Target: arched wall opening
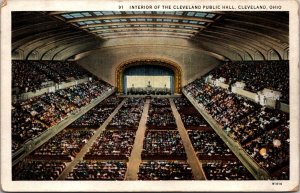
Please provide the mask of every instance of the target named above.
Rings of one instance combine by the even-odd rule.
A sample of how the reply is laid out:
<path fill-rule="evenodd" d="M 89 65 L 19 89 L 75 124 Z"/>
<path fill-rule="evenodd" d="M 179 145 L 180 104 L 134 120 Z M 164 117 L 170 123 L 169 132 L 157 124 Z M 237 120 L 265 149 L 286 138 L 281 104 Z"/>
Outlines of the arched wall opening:
<path fill-rule="evenodd" d="M 174 71 L 167 67 L 158 65 L 148 64 L 146 65 L 138 65 L 129 67 L 125 69 L 123 75 L 122 79 L 123 83 L 123 92 L 129 94 L 141 94 L 145 93 L 145 94 L 149 93 L 158 94 L 174 94 Z"/>
<path fill-rule="evenodd" d="M 126 82 L 126 76 L 130 74 L 133 75 L 137 75 L 136 72 L 141 69 L 141 73 L 138 75 L 157 75 L 155 76 L 164 75 L 171 76 L 170 79 L 170 88 L 173 94 L 174 93 L 180 93 L 181 89 L 182 71 L 179 65 L 172 61 L 167 60 L 163 59 L 132 59 L 134 60 L 126 61 L 117 66 L 115 78 L 116 76 L 115 84 L 117 87 L 117 91 L 120 93 L 126 93 L 126 90 L 127 86 L 125 80 Z M 157 74 L 160 73 L 162 74 Z"/>

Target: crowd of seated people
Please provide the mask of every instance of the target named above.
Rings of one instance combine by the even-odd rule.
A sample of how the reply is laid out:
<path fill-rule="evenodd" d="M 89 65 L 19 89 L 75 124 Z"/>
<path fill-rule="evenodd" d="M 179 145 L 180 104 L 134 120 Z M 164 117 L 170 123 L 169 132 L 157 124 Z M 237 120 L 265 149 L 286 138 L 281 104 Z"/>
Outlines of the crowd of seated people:
<path fill-rule="evenodd" d="M 36 90 L 38 90 L 42 88 L 42 83 L 50 80 L 47 76 L 34 65 L 27 61 L 16 60 L 12 60 L 12 88 L 18 88 L 20 93 L 25 92 L 32 92 Z"/>
<path fill-rule="evenodd" d="M 66 78 L 62 76 L 53 69 L 49 68 L 47 65 L 40 61 L 30 61 L 31 64 L 29 65 L 33 65 L 37 67 L 37 69 L 47 75 L 47 77 L 49 77 L 51 81 L 55 82 L 56 83 L 63 82 L 65 79 Z"/>
<path fill-rule="evenodd" d="M 171 114 L 172 112 L 172 111 L 171 107 L 156 107 L 150 104 L 150 107 L 148 113 L 150 116 L 156 114 Z"/>
<path fill-rule="evenodd" d="M 64 117 L 69 115 L 72 111 L 76 110 L 76 106 L 75 105 L 71 103 L 67 100 L 59 96 L 54 93 L 47 93 L 43 95 L 42 94 L 40 98 L 45 102 L 49 104 L 49 105 L 54 104 L 55 104 L 56 108 L 57 108 L 64 114 L 62 115 L 64 119 Z"/>
<path fill-rule="evenodd" d="M 152 98 L 150 102 L 151 106 L 158 107 L 170 107 L 170 102 L 168 98 Z"/>
<path fill-rule="evenodd" d="M 154 88 L 150 87 L 152 88 L 128 88 L 127 91 L 127 95 L 171 95 L 171 90 L 168 88 Z"/>
<path fill-rule="evenodd" d="M 102 160 L 111 159 L 124 160 L 128 160 L 129 157 L 134 143 L 135 136 L 135 132 L 130 130 L 123 131 L 115 130 L 105 130 L 101 135 L 101 136 L 96 139 L 94 143 L 85 156 L 84 159 L 88 160 L 95 159 L 104 159 Z"/>
<path fill-rule="evenodd" d="M 82 127 L 97 128 L 101 126 L 104 122 L 110 115 L 114 110 L 117 107 L 102 107 L 99 105 L 98 105 L 79 118 L 70 125 L 70 127 L 74 128 L 78 127 Z"/>
<path fill-rule="evenodd" d="M 11 120 L 12 128 L 12 153 L 13 153 L 21 147 L 26 141 L 39 135 L 47 129 L 47 126 L 40 122 L 36 119 L 26 112 L 25 112 L 19 107 L 13 107 L 12 112 L 12 122 Z"/>
<path fill-rule="evenodd" d="M 12 174 L 13 180 L 56 180 L 62 172 L 66 167 L 66 163 L 61 161 L 55 160 L 40 161 L 36 160 L 31 160 L 25 159 L 17 164 L 13 169 Z"/>
<path fill-rule="evenodd" d="M 94 133 L 94 130 L 88 129 L 65 129 L 56 135 L 32 153 L 31 153 L 30 157 L 34 159 L 49 160 L 60 160 L 71 161 L 81 149 L 87 142 Z"/>
<path fill-rule="evenodd" d="M 81 67 L 75 62 L 65 61 L 64 62 L 60 61 L 39 61 L 39 63 L 40 63 L 47 68 L 52 70 L 56 72 L 65 79 L 71 79 L 69 78 L 80 79 L 88 76 L 92 76 L 89 72 L 85 70 Z"/>
<path fill-rule="evenodd" d="M 70 88 L 59 90 L 54 93 L 46 93 L 42 95 L 28 99 L 28 100 L 20 102 L 20 104 L 15 104 L 15 106 L 20 105 L 22 109 L 26 112 L 30 113 L 32 116 L 36 117 L 43 122 L 49 126 L 53 126 L 59 122 L 72 112 L 76 110 L 80 107 L 84 106 L 90 103 L 90 102 L 110 89 L 110 87 L 100 81 L 89 81 Z"/>
<path fill-rule="evenodd" d="M 186 92 L 190 95 L 199 103 L 203 105 L 205 109 L 220 125 L 224 127 L 224 126 L 229 125 L 237 120 L 238 120 L 254 111 L 259 105 L 252 102 L 244 98 L 233 93 L 228 90 L 213 86 L 206 83 L 201 79 L 197 79 L 197 80 L 189 84 L 185 87 Z"/>
<path fill-rule="evenodd" d="M 148 129 L 155 129 L 159 130 L 164 129 L 176 129 L 176 122 L 174 117 L 172 113 L 167 113 L 169 114 L 155 114 L 149 115 L 148 119 L 146 124 Z"/>
<path fill-rule="evenodd" d="M 210 180 L 254 180 L 254 178 L 248 170 L 237 160 L 238 161 L 223 161 L 217 162 L 215 161 L 206 163 L 202 165 L 207 179 Z"/>
<path fill-rule="evenodd" d="M 207 128 L 209 127 L 207 122 L 206 121 L 195 108 L 188 100 L 187 98 L 183 97 L 178 97 L 173 100 L 179 113 L 184 125 L 186 129 L 196 129 L 203 128 L 203 127 Z"/>
<path fill-rule="evenodd" d="M 32 116 L 35 117 L 50 127 L 56 124 L 62 120 L 64 115 L 56 106 L 56 104 L 54 103 L 49 104 L 49 103 L 43 101 L 42 99 L 43 95 L 40 96 L 36 97 L 35 97 L 25 101 L 21 102 L 21 106 L 22 110 L 28 113 Z"/>
<path fill-rule="evenodd" d="M 146 122 L 147 129 L 152 129 L 150 130 L 156 129 L 154 130 L 172 129 L 176 129 L 176 121 L 172 112 L 172 111 L 169 100 L 165 98 L 153 98 L 150 102 L 150 104 L 148 113 L 147 124 Z"/>
<path fill-rule="evenodd" d="M 111 95 L 111 96 L 107 98 L 102 102 L 100 104 L 101 107 L 116 107 L 120 104 L 123 99 L 120 97 L 115 96 L 117 95 Z"/>
<path fill-rule="evenodd" d="M 73 86 L 66 89 L 59 90 L 55 93 L 58 93 L 59 95 L 73 103 L 79 107 L 85 106 L 85 105 L 89 103 L 94 99 L 101 95 L 105 92 L 111 89 L 111 86 L 110 86 L 106 83 L 102 81 L 96 80 L 91 80 L 93 81 L 84 82 L 84 83 Z"/>
<path fill-rule="evenodd" d="M 18 88 L 19 93 L 30 92 L 34 92 L 46 86 L 50 82 L 55 83 L 59 83 L 66 80 L 71 78 L 76 79 L 84 78 L 85 77 L 92 76 L 90 73 L 79 66 L 74 62 L 49 61 L 32 61 L 12 60 L 12 88 Z"/>
<path fill-rule="evenodd" d="M 144 161 L 140 164 L 139 168 L 138 177 L 139 180 L 192 180 L 194 179 L 191 168 L 186 161 L 170 161 L 162 160 L 160 161 Z"/>
<path fill-rule="evenodd" d="M 184 147 L 180 136 L 178 131 L 167 130 L 165 131 L 148 131 L 145 136 L 144 141 L 142 155 L 142 159 L 179 159 L 181 160 L 186 159 L 186 155 Z"/>
<path fill-rule="evenodd" d="M 285 180 L 289 179 L 288 172 L 290 170 L 276 171 L 289 166 L 289 154 L 290 150 L 289 143 L 290 145 L 289 130 L 289 124 L 290 123 L 286 122 L 273 129 L 259 136 L 255 139 L 242 146 L 248 154 L 252 157 L 272 175 L 278 173 L 277 179 Z"/>
<path fill-rule="evenodd" d="M 238 81 L 244 82 L 246 85 L 245 89 L 255 93 L 265 88 L 267 88 L 278 91 L 282 92 L 282 101 L 288 103 L 289 99 L 289 61 L 253 61 L 249 62 L 243 61 L 239 61 L 237 62 L 228 62 L 215 69 L 209 73 L 215 80 L 221 77 L 225 78 L 227 84 L 232 84 Z"/>
<path fill-rule="evenodd" d="M 97 80 L 98 81 L 92 81 L 78 85 L 67 89 L 63 89 L 53 93 L 48 93 L 38 96 L 29 99 L 24 101 L 20 101 L 14 104 L 12 108 L 12 128 L 13 133 L 12 150 L 13 152 L 20 148 L 23 143 L 30 139 L 34 138 L 40 134 L 48 128 L 53 126 L 57 124 L 70 115 L 74 113 L 79 111 L 78 106 L 86 105 L 99 96 L 111 88 L 107 83 L 103 83 Z M 73 89 L 73 92 L 68 92 L 69 89 Z M 77 104 L 73 103 L 77 101 Z"/>
<path fill-rule="evenodd" d="M 244 145 L 249 142 L 266 133 L 270 130 L 280 125 L 282 122 L 287 121 L 288 117 L 289 116 L 281 111 L 272 109 L 270 109 L 265 107 L 261 107 L 261 108 L 245 117 L 229 125 L 228 126 L 225 130 L 231 138 L 232 138 L 237 141 L 242 145 Z"/>
<path fill-rule="evenodd" d="M 272 109 L 255 104 L 224 89 L 212 86 L 203 82 L 204 81 L 199 79 L 185 87 L 188 94 L 192 96 L 197 102 L 201 104 L 208 113 L 222 126 L 227 135 L 240 144 L 247 153 L 263 168 L 272 174 L 289 163 L 289 129 L 284 129 L 278 130 L 279 125 L 286 123 L 286 126 L 281 128 L 288 128 L 289 122 L 289 115 L 279 110 Z M 272 144 L 273 142 L 282 144 L 278 147 L 274 148 Z"/>
<path fill-rule="evenodd" d="M 83 115 L 75 121 L 70 125 L 71 128 L 82 127 L 97 128 L 101 126 L 104 122 L 110 115 L 120 103 L 123 100 L 120 98 L 115 96 L 111 96 L 103 101 L 99 104 Z"/>
<path fill-rule="evenodd" d="M 111 122 L 109 123 L 108 128 L 109 129 L 130 129 L 137 130 L 143 111 L 144 103 L 144 99 L 142 98 L 127 98 L 126 101 L 118 112 L 113 118 Z"/>
<path fill-rule="evenodd" d="M 189 100 L 185 97 L 176 97 L 178 98 L 174 98 L 173 100 L 175 104 L 178 111 L 181 111 L 182 109 L 186 109 L 192 106 L 192 105 Z"/>
<path fill-rule="evenodd" d="M 88 160 L 83 160 L 78 163 L 75 167 L 73 171 L 69 173 L 69 176 L 65 179 L 70 180 L 124 180 L 126 171 L 127 169 L 127 163 L 122 161 L 108 161 Z"/>
<path fill-rule="evenodd" d="M 189 132 L 188 130 L 189 137 L 191 141 L 195 151 L 197 155 L 200 160 L 234 160 L 238 159 L 235 156 L 222 140 L 214 131 L 210 132 L 204 131 L 194 130 L 190 130 Z"/>

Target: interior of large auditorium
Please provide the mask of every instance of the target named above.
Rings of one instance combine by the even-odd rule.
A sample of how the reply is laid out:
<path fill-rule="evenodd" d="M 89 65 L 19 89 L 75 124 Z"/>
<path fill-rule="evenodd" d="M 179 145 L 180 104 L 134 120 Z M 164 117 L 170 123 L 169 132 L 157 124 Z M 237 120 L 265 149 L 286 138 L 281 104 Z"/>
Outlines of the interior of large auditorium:
<path fill-rule="evenodd" d="M 250 180 L 290 180 L 290 91 L 289 32 L 289 12 L 281 11 L 161 11 L 56 11 L 12 11 L 11 16 L 11 157 L 12 181 L 49 180 L 83 181 L 92 180 L 108 181 L 209 180 L 237 181 Z"/>

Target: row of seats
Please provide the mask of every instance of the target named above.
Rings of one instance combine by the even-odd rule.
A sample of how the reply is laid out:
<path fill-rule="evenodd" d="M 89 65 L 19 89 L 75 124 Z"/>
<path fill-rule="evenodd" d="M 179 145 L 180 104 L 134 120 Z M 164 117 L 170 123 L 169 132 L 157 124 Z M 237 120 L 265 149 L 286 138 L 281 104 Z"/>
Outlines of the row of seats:
<path fill-rule="evenodd" d="M 178 161 L 162 160 L 158 160 L 156 161 L 144 161 L 140 164 L 139 168 L 138 177 L 139 180 L 193 180 L 194 178 L 191 167 L 189 165 L 186 161 Z"/>
<path fill-rule="evenodd" d="M 200 160 L 231 160 L 237 159 L 235 156 L 222 140 L 214 131 L 210 132 L 198 130 L 189 130 L 188 133 L 190 139 L 196 153 Z"/>
<path fill-rule="evenodd" d="M 61 161 L 55 160 L 40 161 L 34 160 L 28 160 L 26 159 L 21 162 L 20 162 L 13 168 L 12 177 L 13 180 L 56 180 L 62 172 L 66 167 L 66 163 Z"/>
<path fill-rule="evenodd" d="M 144 103 L 144 99 L 140 98 L 128 98 L 124 104 L 118 112 L 113 118 L 111 122 L 109 123 L 108 128 L 109 129 L 130 129 L 137 130 L 143 111 Z"/>
<path fill-rule="evenodd" d="M 147 129 L 155 130 L 166 129 L 171 129 L 175 130 L 176 128 L 176 122 L 173 114 L 172 111 L 169 100 L 166 98 L 155 98 L 151 99 L 148 113 L 147 124 L 146 122 Z"/>
<path fill-rule="evenodd" d="M 100 159 L 107 160 L 105 159 L 116 160 L 128 160 L 130 154 L 133 147 L 135 136 L 135 132 L 131 130 L 105 130 L 95 141 L 85 156 L 84 159 L 89 160 L 96 159 Z"/>
<path fill-rule="evenodd" d="M 186 129 L 194 129 L 200 127 L 208 127 L 208 125 L 206 121 L 199 113 L 195 108 L 188 100 L 187 98 L 183 97 L 177 97 L 179 98 L 174 98 L 173 100 L 177 109 L 179 113 L 183 123 Z"/>
<path fill-rule="evenodd" d="M 65 129 L 56 135 L 32 153 L 31 153 L 30 157 L 36 159 L 49 159 L 71 161 L 72 157 L 75 157 L 76 155 L 87 142 L 94 133 L 94 130 L 88 129 Z"/>
<path fill-rule="evenodd" d="M 142 155 L 142 159 L 175 159 L 184 160 L 186 159 L 186 155 L 184 147 L 180 136 L 178 131 L 168 130 L 164 131 L 147 131 L 144 140 Z"/>
<path fill-rule="evenodd" d="M 212 161 L 214 162 L 208 162 L 202 165 L 205 173 L 208 180 L 255 180 L 251 174 L 239 161 L 216 162 Z"/>
<path fill-rule="evenodd" d="M 68 177 L 65 179 L 70 180 L 124 180 L 126 171 L 127 169 L 127 163 L 123 161 L 109 161 L 89 160 L 83 160 L 78 163 L 75 167 L 73 171 L 69 173 Z"/>
<path fill-rule="evenodd" d="M 110 115 L 121 102 L 122 100 L 123 99 L 118 97 L 114 95 L 109 97 L 103 101 L 95 107 L 79 118 L 70 125 L 71 128 L 84 127 L 93 128 L 97 128 L 101 126 L 104 122 Z"/>

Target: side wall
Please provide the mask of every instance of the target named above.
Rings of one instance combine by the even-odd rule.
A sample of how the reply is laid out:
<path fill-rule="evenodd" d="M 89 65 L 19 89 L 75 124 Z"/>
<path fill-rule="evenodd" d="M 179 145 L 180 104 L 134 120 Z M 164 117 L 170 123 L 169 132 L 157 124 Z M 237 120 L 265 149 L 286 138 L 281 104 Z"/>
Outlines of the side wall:
<path fill-rule="evenodd" d="M 182 39 L 174 41 L 163 39 L 160 41 L 154 41 L 149 39 L 138 41 L 135 39 L 130 39 L 122 40 L 110 40 L 103 44 L 101 48 L 76 56 L 76 59 L 80 65 L 102 79 L 113 85 L 116 85 L 115 80 L 117 66 L 126 61 L 137 59 L 160 59 L 169 60 L 178 64 L 182 70 L 182 86 L 192 81 L 196 78 L 206 73 L 217 66 L 222 58 L 222 56 L 215 56 L 208 52 L 201 50 L 187 40 Z"/>

